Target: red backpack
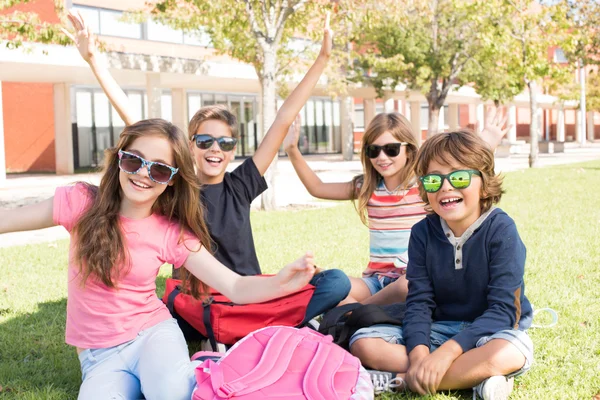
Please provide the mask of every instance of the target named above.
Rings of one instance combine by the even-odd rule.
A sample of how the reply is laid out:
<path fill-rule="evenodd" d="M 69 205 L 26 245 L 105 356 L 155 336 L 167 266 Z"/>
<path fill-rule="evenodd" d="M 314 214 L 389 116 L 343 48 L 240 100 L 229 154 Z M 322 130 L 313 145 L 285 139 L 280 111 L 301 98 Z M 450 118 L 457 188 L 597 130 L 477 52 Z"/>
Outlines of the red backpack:
<path fill-rule="evenodd" d="M 244 305 L 236 304 L 222 294 L 213 289 L 209 289 L 208 296 L 198 301 L 190 295 L 181 292 L 181 281 L 169 278 L 166 282 L 165 292 L 162 300 L 167 306 L 172 315 L 179 315 L 203 336 L 208 338 L 213 349 L 217 352 L 217 342 L 227 345 L 232 345 L 248 334 L 258 329 L 270 326 L 298 326 L 304 319 L 307 306 L 316 288 L 309 284 L 297 292 L 277 299 L 261 303 Z"/>

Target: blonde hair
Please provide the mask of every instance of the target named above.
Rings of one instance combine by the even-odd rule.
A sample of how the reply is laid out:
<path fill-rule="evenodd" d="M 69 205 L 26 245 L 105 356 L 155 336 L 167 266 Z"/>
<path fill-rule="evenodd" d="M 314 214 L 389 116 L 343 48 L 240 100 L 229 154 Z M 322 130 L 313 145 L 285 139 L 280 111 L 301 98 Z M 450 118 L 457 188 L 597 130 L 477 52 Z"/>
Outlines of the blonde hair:
<path fill-rule="evenodd" d="M 451 165 L 456 162 L 470 169 L 481 171 L 482 184 L 480 198 L 481 212 L 483 213 L 489 210 L 492 206 L 500 201 L 503 192 L 502 185 L 502 177 L 494 172 L 494 154 L 486 142 L 479 136 L 471 130 L 459 130 L 451 132 L 440 133 L 427 140 L 418 153 L 415 171 L 418 176 L 426 176 L 430 163 L 434 160 L 447 165 Z M 427 204 L 426 209 L 432 212 L 427 195 L 421 183 L 418 188 L 423 201 Z"/>
<path fill-rule="evenodd" d="M 221 121 L 227 124 L 230 130 L 232 137 L 237 138 L 239 137 L 238 125 L 236 117 L 225 105 L 219 104 L 217 105 L 212 105 L 203 107 L 198 110 L 189 122 L 188 131 L 188 138 L 191 140 L 194 134 L 201 133 L 197 131 L 202 123 L 208 120 L 216 120 Z"/>
<path fill-rule="evenodd" d="M 353 190 L 352 195 L 355 206 L 363 224 L 367 225 L 367 204 L 382 177 L 373 166 L 365 151 L 366 147 L 371 144 L 380 136 L 386 132 L 388 132 L 401 142 L 407 142 L 406 151 L 406 163 L 400 172 L 402 185 L 406 186 L 409 185 L 414 177 L 414 166 L 418 148 L 418 144 L 409 121 L 402 114 L 395 113 L 382 113 L 375 116 L 368 126 L 363 136 L 361 146 L 361 161 L 363 168 L 363 174 L 358 176 L 353 179 Z"/>

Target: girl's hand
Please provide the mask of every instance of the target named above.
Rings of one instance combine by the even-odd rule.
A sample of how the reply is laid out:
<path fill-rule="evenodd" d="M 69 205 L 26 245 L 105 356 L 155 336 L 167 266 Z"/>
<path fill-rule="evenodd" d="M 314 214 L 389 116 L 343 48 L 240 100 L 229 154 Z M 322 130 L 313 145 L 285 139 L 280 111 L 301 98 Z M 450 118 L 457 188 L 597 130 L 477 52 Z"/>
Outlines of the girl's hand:
<path fill-rule="evenodd" d="M 503 138 L 511 128 L 512 126 L 505 126 L 508 116 L 495 107 L 489 107 L 485 119 L 485 126 L 481 133 L 481 135 L 485 142 L 494 150 L 497 148 Z"/>
<path fill-rule="evenodd" d="M 298 144 L 300 135 L 301 121 L 301 117 L 302 116 L 298 115 L 295 120 L 289 128 L 286 136 L 283 142 L 283 147 L 286 152 L 293 150 L 298 148 Z"/>
<path fill-rule="evenodd" d="M 305 255 L 292 263 L 285 266 L 276 276 L 276 277 L 279 282 L 279 286 L 285 294 L 293 293 L 301 289 L 310 282 L 315 272 L 314 258 L 311 252 L 307 252 Z"/>
<path fill-rule="evenodd" d="M 74 42 L 80 54 L 85 61 L 89 63 L 96 56 L 96 39 L 92 32 L 90 27 L 86 25 L 85 21 L 81 14 L 77 11 L 77 15 L 69 11 L 68 18 L 75 30 L 74 34 L 63 28 L 61 28 L 62 32 Z"/>
<path fill-rule="evenodd" d="M 330 57 L 333 45 L 332 40 L 333 34 L 330 28 L 330 14 L 328 11 L 326 15 L 322 46 L 318 57 L 323 57 L 328 58 Z"/>

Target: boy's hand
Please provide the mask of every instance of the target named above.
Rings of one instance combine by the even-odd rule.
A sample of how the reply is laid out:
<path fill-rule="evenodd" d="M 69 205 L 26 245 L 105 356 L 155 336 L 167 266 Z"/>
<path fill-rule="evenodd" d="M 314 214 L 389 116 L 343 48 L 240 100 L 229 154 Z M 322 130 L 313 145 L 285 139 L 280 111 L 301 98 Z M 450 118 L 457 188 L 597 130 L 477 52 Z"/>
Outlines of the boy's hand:
<path fill-rule="evenodd" d="M 94 57 L 96 53 L 96 48 L 95 37 L 91 31 L 90 27 L 86 25 L 85 21 L 80 13 L 75 14 L 69 11 L 68 18 L 75 30 L 74 34 L 63 28 L 61 28 L 62 32 L 74 42 L 82 58 L 89 63 Z"/>
<path fill-rule="evenodd" d="M 279 286 L 285 294 L 293 293 L 301 289 L 310 282 L 315 272 L 314 259 L 312 253 L 308 252 L 305 255 L 292 263 L 285 266 L 276 276 L 279 282 Z"/>
<path fill-rule="evenodd" d="M 495 107 L 489 107 L 485 117 L 485 126 L 481 133 L 481 136 L 486 143 L 494 150 L 497 148 L 503 138 L 511 128 L 511 126 L 504 127 L 507 121 L 508 116 L 504 114 Z"/>
<path fill-rule="evenodd" d="M 327 12 L 326 17 L 324 30 L 322 46 L 318 57 L 323 57 L 328 58 L 330 57 L 333 45 L 332 40 L 333 33 L 330 27 L 330 14 L 331 13 Z"/>
<path fill-rule="evenodd" d="M 406 377 L 407 382 L 413 390 L 422 395 L 431 394 L 431 395 L 435 394 L 443 377 L 450 367 L 454 359 L 451 354 L 438 350 L 428 355 L 416 366 L 409 368 Z"/>
<path fill-rule="evenodd" d="M 284 140 L 283 145 L 284 150 L 287 152 L 291 150 L 297 149 L 300 135 L 301 121 L 301 117 L 302 116 L 298 115 L 295 120 L 289 128 L 287 135 Z"/>

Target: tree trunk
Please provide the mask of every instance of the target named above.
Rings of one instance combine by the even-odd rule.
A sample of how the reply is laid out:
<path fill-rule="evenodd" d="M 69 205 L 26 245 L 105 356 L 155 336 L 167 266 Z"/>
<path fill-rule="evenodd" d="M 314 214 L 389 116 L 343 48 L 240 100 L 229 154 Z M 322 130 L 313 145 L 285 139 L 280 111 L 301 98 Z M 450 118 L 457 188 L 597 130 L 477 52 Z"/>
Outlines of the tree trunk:
<path fill-rule="evenodd" d="M 262 88 L 261 94 L 262 112 L 262 116 L 261 125 L 263 137 L 271 126 L 276 116 L 276 82 L 275 78 L 276 68 L 276 49 L 272 47 L 264 51 L 264 56 L 263 75 L 261 80 Z M 269 187 L 261 196 L 261 208 L 268 211 L 276 209 L 275 188 L 275 179 L 277 168 L 277 164 L 278 156 L 276 155 L 273 161 L 265 174 L 265 178 Z"/>
<path fill-rule="evenodd" d="M 439 129 L 439 118 L 440 108 L 436 105 L 431 103 L 429 104 L 428 121 L 428 130 L 427 137 L 429 138 L 433 136 L 438 133 Z"/>
<path fill-rule="evenodd" d="M 341 128 L 341 137 L 343 160 L 350 161 L 353 159 L 354 149 L 354 128 L 352 116 L 353 114 L 353 98 L 349 96 L 345 96 L 340 99 Z"/>
<path fill-rule="evenodd" d="M 530 144 L 529 167 L 532 168 L 538 167 L 538 151 L 539 131 L 537 110 L 538 106 L 537 101 L 536 83 L 533 81 L 528 82 L 530 102 L 530 115 L 531 119 L 530 126 Z"/>

